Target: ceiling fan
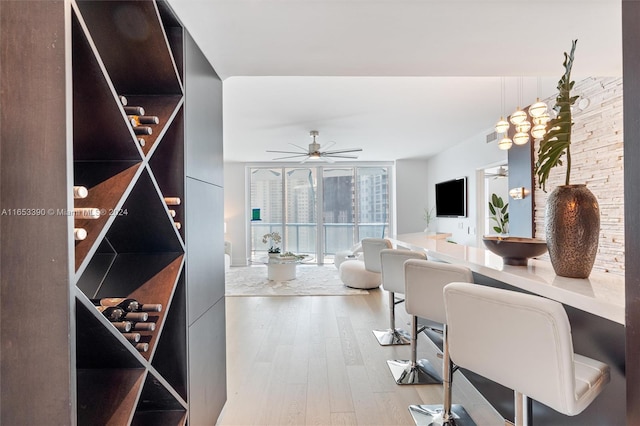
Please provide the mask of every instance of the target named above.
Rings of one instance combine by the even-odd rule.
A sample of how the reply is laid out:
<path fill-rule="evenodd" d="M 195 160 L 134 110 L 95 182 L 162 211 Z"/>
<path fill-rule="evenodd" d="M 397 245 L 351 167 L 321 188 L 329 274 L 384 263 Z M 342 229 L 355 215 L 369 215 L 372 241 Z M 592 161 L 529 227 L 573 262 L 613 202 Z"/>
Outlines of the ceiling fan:
<path fill-rule="evenodd" d="M 485 173 L 485 177 L 493 177 L 494 179 L 507 177 L 508 175 L 508 167 L 500 166 L 495 170 L 497 171 L 493 172 L 489 172 Z"/>
<path fill-rule="evenodd" d="M 321 151 L 321 147 L 319 143 L 316 142 L 316 138 L 319 134 L 319 131 L 311 129 L 310 134 L 314 140 L 308 145 L 308 149 L 295 144 L 289 144 L 303 151 L 289 151 L 267 150 L 266 152 L 289 154 L 294 154 L 273 159 L 278 160 L 306 157 L 302 161 L 302 163 L 309 161 L 321 161 L 334 162 L 333 158 L 357 159 L 357 155 L 345 155 L 349 153 L 362 151 L 362 148 L 351 148 L 336 150 L 330 150 Z M 333 142 L 330 146 L 333 146 Z"/>

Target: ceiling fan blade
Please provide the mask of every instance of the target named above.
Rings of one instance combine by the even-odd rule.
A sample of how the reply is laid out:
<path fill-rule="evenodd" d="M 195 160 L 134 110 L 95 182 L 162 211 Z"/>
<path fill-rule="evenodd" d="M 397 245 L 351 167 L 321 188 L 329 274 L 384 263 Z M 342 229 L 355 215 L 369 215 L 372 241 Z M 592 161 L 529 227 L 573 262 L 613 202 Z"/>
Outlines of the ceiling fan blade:
<path fill-rule="evenodd" d="M 325 153 L 323 156 L 323 158 L 340 158 L 357 159 L 358 157 L 359 156 L 345 155 L 341 155 L 329 154 Z"/>
<path fill-rule="evenodd" d="M 292 158 L 305 157 L 309 155 L 307 154 L 296 154 L 298 155 L 287 156 L 275 158 L 273 160 L 291 159 Z"/>
<path fill-rule="evenodd" d="M 327 145 L 327 146 L 324 147 L 325 151 L 327 150 L 336 144 L 336 142 L 334 141 L 329 141 Z"/>
<path fill-rule="evenodd" d="M 293 151 L 288 151 L 270 150 L 266 150 L 266 152 L 277 153 L 281 153 L 296 154 L 303 155 L 307 155 L 309 154 L 305 151 L 301 152 Z"/>
<path fill-rule="evenodd" d="M 358 152 L 362 151 L 362 148 L 350 148 L 346 149 L 337 150 L 329 151 L 325 151 L 325 154 L 334 154 L 341 153 Z"/>
<path fill-rule="evenodd" d="M 302 150 L 304 152 L 308 152 L 308 148 L 303 147 L 296 144 L 290 143 L 289 144 L 291 145 Z"/>

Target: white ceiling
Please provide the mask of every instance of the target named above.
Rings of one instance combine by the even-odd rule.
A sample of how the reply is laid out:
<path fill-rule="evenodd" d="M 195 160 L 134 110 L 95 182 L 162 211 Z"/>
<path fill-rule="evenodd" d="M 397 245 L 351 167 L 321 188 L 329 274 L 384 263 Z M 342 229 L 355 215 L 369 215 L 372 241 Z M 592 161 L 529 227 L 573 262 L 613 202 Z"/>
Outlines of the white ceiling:
<path fill-rule="evenodd" d="M 622 76 L 621 0 L 498 0 L 492 1 L 428 0 L 168 0 L 223 80 L 225 161 L 269 161 L 277 156 L 264 150 L 295 150 L 289 143 L 305 146 L 310 143 L 309 130 L 320 130 L 318 141 L 323 146 L 335 140 L 334 149 L 361 147 L 360 160 L 375 161 L 427 157 L 474 136 L 483 139 L 500 115 L 534 102 L 536 97 L 551 97 L 562 71 L 563 52 L 570 50 L 571 39 L 578 39 L 573 76 L 576 81 L 589 76 Z M 504 96 L 501 89 L 503 77 L 505 82 Z"/>

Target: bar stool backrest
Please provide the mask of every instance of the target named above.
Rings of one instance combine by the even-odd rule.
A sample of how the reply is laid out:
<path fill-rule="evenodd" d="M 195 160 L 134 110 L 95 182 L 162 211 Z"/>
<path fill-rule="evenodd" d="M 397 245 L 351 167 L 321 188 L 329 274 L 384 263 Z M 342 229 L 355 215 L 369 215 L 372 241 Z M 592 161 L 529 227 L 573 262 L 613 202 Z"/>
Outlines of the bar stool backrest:
<path fill-rule="evenodd" d="M 530 397 L 562 413 L 570 415 L 576 414 L 574 356 L 570 326 L 566 312 L 560 303 L 542 297 L 467 283 L 450 283 L 444 290 L 450 356 L 454 363 Z"/>
<path fill-rule="evenodd" d="M 443 290 L 446 285 L 454 281 L 473 282 L 473 275 L 469 268 L 459 265 L 455 265 L 427 260 L 409 260 L 404 263 L 405 273 L 405 309 L 409 314 L 440 323 L 445 324 L 446 318 L 443 295 Z"/>
<path fill-rule="evenodd" d="M 365 268 L 367 271 L 381 273 L 380 251 L 384 249 L 388 249 L 392 248 L 392 244 L 388 239 L 370 238 L 366 238 L 362 240 L 362 246 Z"/>
<path fill-rule="evenodd" d="M 383 249 L 380 253 L 381 260 L 382 280 L 382 285 L 384 290 L 396 293 L 405 294 L 405 285 L 404 262 L 410 259 L 419 259 L 426 260 L 426 253 L 422 252 L 402 249 Z"/>

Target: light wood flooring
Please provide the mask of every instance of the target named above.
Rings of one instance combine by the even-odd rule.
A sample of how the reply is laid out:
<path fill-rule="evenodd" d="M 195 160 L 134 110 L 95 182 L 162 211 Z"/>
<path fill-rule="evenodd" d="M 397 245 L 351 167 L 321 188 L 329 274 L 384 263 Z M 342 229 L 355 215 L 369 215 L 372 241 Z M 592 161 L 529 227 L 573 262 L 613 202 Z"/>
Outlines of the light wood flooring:
<path fill-rule="evenodd" d="M 373 329 L 388 328 L 387 292 L 375 290 L 364 296 L 232 297 L 226 298 L 228 400 L 217 424 L 224 425 L 414 425 L 407 408 L 411 404 L 441 404 L 442 385 L 396 386 L 386 363 L 386 359 L 409 359 L 410 346 L 381 347 L 372 333 Z M 464 406 L 479 426 L 504 425 L 504 421 L 473 388 L 460 373 L 455 372 L 453 401 Z M 422 334 L 418 346 L 418 357 L 428 359 L 440 372 L 442 363 L 436 356 L 436 346 Z M 410 318 L 404 310 L 404 303 L 396 306 L 397 326 L 408 330 Z"/>

